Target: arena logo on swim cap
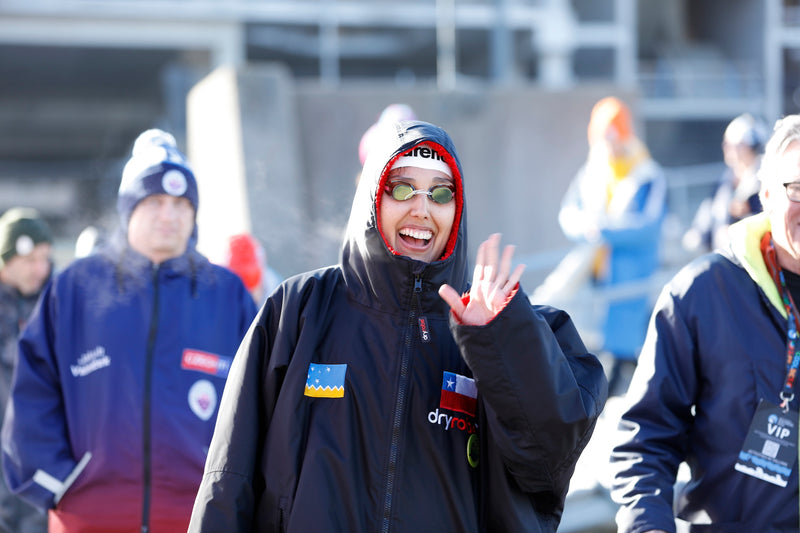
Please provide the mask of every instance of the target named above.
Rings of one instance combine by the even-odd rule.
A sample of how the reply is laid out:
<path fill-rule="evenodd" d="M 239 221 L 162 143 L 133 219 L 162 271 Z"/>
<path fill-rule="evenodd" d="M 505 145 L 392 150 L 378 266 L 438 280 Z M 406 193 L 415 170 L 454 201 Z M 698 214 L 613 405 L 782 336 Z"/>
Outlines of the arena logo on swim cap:
<path fill-rule="evenodd" d="M 173 196 L 181 196 L 187 191 L 187 181 L 183 173 L 177 170 L 169 170 L 162 176 L 162 187 L 164 191 Z"/>
<path fill-rule="evenodd" d="M 441 172 L 452 178 L 452 171 L 442 155 L 431 147 L 423 144 L 415 147 L 410 151 L 404 155 L 398 158 L 392 168 L 410 167 L 414 167 L 433 170 Z"/>

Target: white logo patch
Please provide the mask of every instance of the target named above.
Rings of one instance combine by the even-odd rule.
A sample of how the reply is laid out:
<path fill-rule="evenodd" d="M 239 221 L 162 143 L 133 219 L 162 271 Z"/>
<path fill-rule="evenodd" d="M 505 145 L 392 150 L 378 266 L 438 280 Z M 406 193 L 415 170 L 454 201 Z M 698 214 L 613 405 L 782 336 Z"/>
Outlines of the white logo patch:
<path fill-rule="evenodd" d="M 35 244 L 33 240 L 30 236 L 26 235 L 20 235 L 17 239 L 15 245 L 16 253 L 21 256 L 25 256 L 29 254 L 34 250 Z"/>
<path fill-rule="evenodd" d="M 201 419 L 205 421 L 209 420 L 212 416 L 215 410 L 217 403 L 217 394 L 216 389 L 210 381 L 206 380 L 199 380 L 192 385 L 189 391 L 188 400 L 190 407 L 195 414 Z"/>
<path fill-rule="evenodd" d="M 187 181 L 185 176 L 179 170 L 167 170 L 162 177 L 162 187 L 164 191 L 173 196 L 181 196 L 187 191 Z"/>
<path fill-rule="evenodd" d="M 110 366 L 111 360 L 107 354 L 103 346 L 98 346 L 82 354 L 78 359 L 76 364 L 69 366 L 73 377 L 84 377 L 100 369 Z"/>

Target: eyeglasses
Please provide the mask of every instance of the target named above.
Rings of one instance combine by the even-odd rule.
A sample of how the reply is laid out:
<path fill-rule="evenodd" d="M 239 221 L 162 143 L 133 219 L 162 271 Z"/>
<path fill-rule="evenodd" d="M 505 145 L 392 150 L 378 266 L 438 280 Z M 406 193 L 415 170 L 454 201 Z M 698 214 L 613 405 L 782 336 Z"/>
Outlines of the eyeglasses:
<path fill-rule="evenodd" d="M 800 202 L 800 182 L 788 182 L 783 184 L 786 190 L 787 197 L 790 201 L 795 202 Z"/>
<path fill-rule="evenodd" d="M 417 189 L 406 183 L 398 183 L 394 184 L 386 184 L 385 191 L 390 194 L 396 200 L 401 201 L 405 201 L 410 199 L 417 194 L 422 194 L 426 195 L 433 201 L 439 204 L 445 204 L 453 200 L 454 192 L 451 186 L 447 185 L 435 185 L 427 190 Z"/>

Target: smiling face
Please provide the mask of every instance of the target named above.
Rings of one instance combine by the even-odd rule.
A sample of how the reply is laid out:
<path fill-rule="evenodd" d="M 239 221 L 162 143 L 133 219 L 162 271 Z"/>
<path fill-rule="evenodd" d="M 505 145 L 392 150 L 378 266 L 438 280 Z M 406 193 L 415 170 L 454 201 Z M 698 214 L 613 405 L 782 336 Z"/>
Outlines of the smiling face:
<path fill-rule="evenodd" d="M 394 169 L 389 173 L 386 181 L 389 191 L 384 190 L 380 205 L 380 229 L 388 246 L 398 254 L 428 263 L 438 260 L 443 254 L 453 226 L 456 212 L 456 200 L 452 199 L 444 204 L 435 203 L 427 194 L 417 194 L 404 201 L 394 199 L 390 192 L 392 187 L 399 183 L 410 185 L 417 191 L 425 191 L 437 185 L 448 185 L 455 189 L 453 179 L 440 171 L 409 166 Z"/>
<path fill-rule="evenodd" d="M 773 238 L 775 244 L 778 261 L 782 267 L 796 273 L 800 273 L 800 203 L 789 201 L 783 183 L 800 182 L 800 141 L 792 141 L 777 159 L 773 168 L 774 175 L 768 176 L 764 188 L 763 197 L 765 201 L 764 210 L 769 216 Z"/>

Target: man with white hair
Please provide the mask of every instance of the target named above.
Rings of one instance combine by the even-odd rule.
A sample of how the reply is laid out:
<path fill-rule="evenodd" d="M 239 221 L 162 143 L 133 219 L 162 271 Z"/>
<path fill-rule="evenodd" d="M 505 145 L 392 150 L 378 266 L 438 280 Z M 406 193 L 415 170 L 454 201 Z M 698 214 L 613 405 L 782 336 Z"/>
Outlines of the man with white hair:
<path fill-rule="evenodd" d="M 800 302 L 800 115 L 792 115 L 778 121 L 766 148 L 760 172 L 762 211 L 730 226 L 730 245 L 696 259 L 677 274 L 661 293 L 626 399 L 631 404 L 621 418 L 618 442 L 610 458 L 615 475 L 611 496 L 622 506 L 616 518 L 620 533 L 676 530 L 675 518 L 689 523 L 693 530 L 752 532 L 799 530 L 797 469 L 798 419 L 795 379 L 800 359 L 798 310 L 795 303 Z M 673 486 L 680 463 L 688 463 L 692 477 L 675 495 Z"/>

